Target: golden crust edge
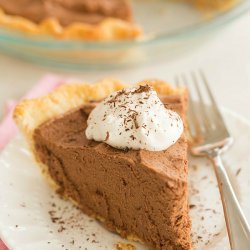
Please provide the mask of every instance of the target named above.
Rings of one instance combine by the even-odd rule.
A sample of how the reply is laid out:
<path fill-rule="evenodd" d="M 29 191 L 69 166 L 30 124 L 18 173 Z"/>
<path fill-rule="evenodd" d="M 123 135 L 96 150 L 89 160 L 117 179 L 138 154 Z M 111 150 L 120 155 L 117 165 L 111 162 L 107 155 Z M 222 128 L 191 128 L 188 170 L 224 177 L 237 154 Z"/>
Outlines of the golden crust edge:
<path fill-rule="evenodd" d="M 16 15 L 9 15 L 5 13 L 3 9 L 0 8 L 0 26 L 23 32 L 28 34 L 35 35 L 50 35 L 56 38 L 63 39 L 70 39 L 96 41 L 120 40 L 133 39 L 138 37 L 143 33 L 140 27 L 133 23 L 116 18 L 106 18 L 99 23 L 94 25 L 80 22 L 75 22 L 65 27 L 62 26 L 57 19 L 53 18 L 48 18 L 39 23 L 38 24 L 26 18 Z"/>

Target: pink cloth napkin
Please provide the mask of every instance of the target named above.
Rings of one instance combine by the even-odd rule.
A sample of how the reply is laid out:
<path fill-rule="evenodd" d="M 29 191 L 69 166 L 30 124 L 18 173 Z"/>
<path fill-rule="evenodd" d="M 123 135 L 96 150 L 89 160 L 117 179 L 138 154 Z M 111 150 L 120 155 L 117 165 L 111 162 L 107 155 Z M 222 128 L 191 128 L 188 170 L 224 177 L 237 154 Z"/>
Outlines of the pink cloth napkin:
<path fill-rule="evenodd" d="M 12 115 L 15 105 L 19 102 L 16 100 L 10 100 L 6 102 L 5 112 L 5 116 L 1 123 L 0 124 L 0 150 L 2 150 L 7 143 L 13 138 L 14 138 L 18 131 L 16 126 L 12 119 Z M 32 98 L 40 96 L 45 94 L 49 92 L 59 86 L 64 82 L 67 80 L 54 75 L 46 75 L 22 98 Z"/>
<path fill-rule="evenodd" d="M 4 146 L 8 144 L 16 135 L 18 131 L 18 130 L 12 118 L 12 114 L 15 106 L 18 102 L 18 100 L 10 100 L 6 102 L 4 119 L 0 123 L 0 152 L 4 147 Z M 53 75 L 46 75 L 22 98 L 32 98 L 44 95 L 48 93 L 59 86 L 63 83 L 64 83 L 70 80 Z M 0 250 L 8 250 L 4 243 L 0 240 Z"/>

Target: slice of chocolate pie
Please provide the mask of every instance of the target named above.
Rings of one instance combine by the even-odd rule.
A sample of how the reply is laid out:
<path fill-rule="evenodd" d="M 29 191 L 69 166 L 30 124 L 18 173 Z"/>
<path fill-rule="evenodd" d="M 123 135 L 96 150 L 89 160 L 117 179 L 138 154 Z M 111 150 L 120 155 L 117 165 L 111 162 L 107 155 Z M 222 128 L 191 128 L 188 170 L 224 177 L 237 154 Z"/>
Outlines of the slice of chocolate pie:
<path fill-rule="evenodd" d="M 102 221 L 108 229 L 118 233 L 123 237 L 140 240 L 155 249 L 191 249 L 190 236 L 190 221 L 188 213 L 188 189 L 187 142 L 181 120 L 185 123 L 185 115 L 187 103 L 185 89 L 176 89 L 161 81 L 146 81 L 140 83 L 141 87 L 112 93 L 127 87 L 117 81 L 111 80 L 105 80 L 94 85 L 80 84 L 62 86 L 47 96 L 36 99 L 22 101 L 16 108 L 14 114 L 15 121 L 26 137 L 38 163 L 60 193 L 73 201 L 81 208 L 83 212 Z"/>

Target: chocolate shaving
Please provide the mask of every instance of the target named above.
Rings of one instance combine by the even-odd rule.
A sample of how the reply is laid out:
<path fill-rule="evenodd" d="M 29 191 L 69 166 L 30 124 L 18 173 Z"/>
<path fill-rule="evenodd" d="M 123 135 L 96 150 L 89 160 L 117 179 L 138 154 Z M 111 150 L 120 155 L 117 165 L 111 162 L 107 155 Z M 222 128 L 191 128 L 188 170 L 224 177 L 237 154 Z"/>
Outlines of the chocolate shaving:
<path fill-rule="evenodd" d="M 109 103 L 115 103 L 116 102 L 118 97 L 125 93 L 125 90 L 124 89 L 120 91 L 116 93 L 116 94 L 113 98 L 106 102 Z"/>
<path fill-rule="evenodd" d="M 129 137 L 133 140 L 135 140 L 137 138 L 133 135 L 132 135 Z"/>
<path fill-rule="evenodd" d="M 140 85 L 139 88 L 132 92 L 134 93 L 138 93 L 149 92 L 151 89 L 152 88 L 148 85 Z"/>
<path fill-rule="evenodd" d="M 236 172 L 236 174 L 234 175 L 238 176 L 240 174 L 241 170 L 241 168 L 239 168 Z"/>
<path fill-rule="evenodd" d="M 136 112 L 132 114 L 131 117 L 133 119 L 135 126 L 136 129 L 140 128 L 139 127 L 137 120 L 138 113 Z"/>

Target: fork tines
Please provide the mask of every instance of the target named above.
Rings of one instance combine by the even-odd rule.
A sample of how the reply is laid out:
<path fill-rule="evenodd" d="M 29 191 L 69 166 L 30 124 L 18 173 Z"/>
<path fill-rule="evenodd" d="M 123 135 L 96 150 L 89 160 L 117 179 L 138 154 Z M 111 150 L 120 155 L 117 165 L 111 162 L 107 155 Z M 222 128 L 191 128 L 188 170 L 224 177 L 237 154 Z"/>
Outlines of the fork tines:
<path fill-rule="evenodd" d="M 190 129 L 191 136 L 194 138 L 201 138 L 206 141 L 211 140 L 212 142 L 229 137 L 231 137 L 227 129 L 222 116 L 215 100 L 212 93 L 207 80 L 204 73 L 200 70 L 196 72 L 194 71 L 188 75 L 182 74 L 180 76 L 176 76 L 175 80 L 176 86 L 184 86 L 188 89 L 189 95 L 188 121 Z"/>

